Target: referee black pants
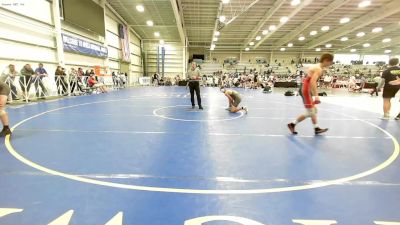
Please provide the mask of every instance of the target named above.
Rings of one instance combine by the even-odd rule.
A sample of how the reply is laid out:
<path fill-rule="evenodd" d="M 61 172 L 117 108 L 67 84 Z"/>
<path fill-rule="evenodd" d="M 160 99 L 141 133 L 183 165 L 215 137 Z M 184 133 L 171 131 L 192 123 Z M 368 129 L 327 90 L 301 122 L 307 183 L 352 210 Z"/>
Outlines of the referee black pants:
<path fill-rule="evenodd" d="M 196 92 L 197 100 L 198 105 L 201 106 L 201 102 L 200 87 L 200 83 L 197 81 L 190 81 L 189 83 L 189 87 L 191 96 L 191 100 L 192 106 L 195 106 L 194 95 L 195 91 Z"/>

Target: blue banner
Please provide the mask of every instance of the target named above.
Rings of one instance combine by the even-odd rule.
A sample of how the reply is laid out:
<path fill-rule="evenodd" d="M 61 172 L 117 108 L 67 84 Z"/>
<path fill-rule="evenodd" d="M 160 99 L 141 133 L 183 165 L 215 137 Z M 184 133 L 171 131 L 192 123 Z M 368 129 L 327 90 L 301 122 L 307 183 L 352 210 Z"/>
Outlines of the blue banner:
<path fill-rule="evenodd" d="M 63 46 L 64 50 L 68 52 L 77 53 L 92 56 L 103 58 L 107 58 L 108 54 L 108 50 L 106 47 L 86 41 L 85 40 L 74 37 L 64 34 L 62 34 Z"/>

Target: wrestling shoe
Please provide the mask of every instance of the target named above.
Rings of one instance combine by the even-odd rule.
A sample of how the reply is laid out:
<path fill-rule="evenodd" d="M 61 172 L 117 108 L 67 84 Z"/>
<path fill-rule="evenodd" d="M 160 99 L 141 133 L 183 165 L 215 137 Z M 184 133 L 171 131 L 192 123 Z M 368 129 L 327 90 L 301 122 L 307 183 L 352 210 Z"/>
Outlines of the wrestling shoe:
<path fill-rule="evenodd" d="M 200 104 L 199 109 L 199 110 L 203 110 L 203 108 Z"/>
<path fill-rule="evenodd" d="M 400 120 L 400 114 L 394 119 L 396 120 Z"/>
<path fill-rule="evenodd" d="M 248 113 L 248 109 L 245 105 L 245 107 L 243 107 L 243 109 L 247 115 Z"/>
<path fill-rule="evenodd" d="M 192 105 L 192 109 L 195 109 L 195 105 Z"/>
<path fill-rule="evenodd" d="M 293 123 L 290 123 L 287 125 L 289 130 L 290 130 L 293 135 L 297 135 L 298 133 L 297 131 L 296 133 L 295 126 L 297 126 Z"/>
<path fill-rule="evenodd" d="M 11 134 L 12 133 L 10 129 L 11 128 L 3 128 L 3 129 L 0 133 L 0 137 L 4 137 Z"/>
<path fill-rule="evenodd" d="M 389 115 L 385 115 L 381 117 L 381 120 L 390 120 L 390 116 Z"/>
<path fill-rule="evenodd" d="M 323 129 L 322 129 L 318 127 L 314 129 L 315 131 L 315 135 L 316 135 L 327 132 L 329 130 L 327 128 Z"/>

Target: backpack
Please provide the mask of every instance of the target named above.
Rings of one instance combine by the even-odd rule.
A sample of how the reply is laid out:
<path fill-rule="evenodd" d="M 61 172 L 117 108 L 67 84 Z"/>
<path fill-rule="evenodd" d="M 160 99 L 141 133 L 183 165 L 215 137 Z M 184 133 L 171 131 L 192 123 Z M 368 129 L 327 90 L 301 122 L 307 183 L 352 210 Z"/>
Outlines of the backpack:
<path fill-rule="evenodd" d="M 287 96 L 294 96 L 295 95 L 293 91 L 291 90 L 289 90 L 285 92 L 284 95 Z"/>
<path fill-rule="evenodd" d="M 263 93 L 271 93 L 272 91 L 271 92 L 271 87 L 270 86 L 266 86 L 263 90 Z"/>

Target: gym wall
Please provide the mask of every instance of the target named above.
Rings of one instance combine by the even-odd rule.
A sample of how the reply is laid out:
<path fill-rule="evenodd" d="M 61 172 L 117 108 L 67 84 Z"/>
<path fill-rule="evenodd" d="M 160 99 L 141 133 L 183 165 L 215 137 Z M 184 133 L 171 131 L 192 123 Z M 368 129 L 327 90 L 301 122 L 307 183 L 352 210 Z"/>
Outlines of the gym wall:
<path fill-rule="evenodd" d="M 37 0 L 33 1 L 25 0 L 20 0 L 25 5 L 12 6 L 0 5 L 0 68 L 1 72 L 10 63 L 15 64 L 17 70 L 19 70 L 27 63 L 31 63 L 33 68 L 37 68 L 37 63 L 41 62 L 45 63 L 48 70 L 54 71 L 57 63 L 55 36 L 53 29 L 53 24 L 51 12 L 51 2 L 44 0 Z"/>
<path fill-rule="evenodd" d="M 174 77 L 179 74 L 181 77 L 186 74 L 185 68 L 186 60 L 184 55 L 185 49 L 181 43 L 175 42 L 166 42 L 164 46 L 165 48 L 165 58 L 164 71 L 165 71 L 164 75 L 170 77 Z M 147 75 L 150 76 L 157 72 L 157 49 L 160 43 L 156 42 L 145 42 L 144 45 L 145 52 L 147 64 Z M 160 71 L 161 69 L 161 59 L 160 61 Z"/>
<path fill-rule="evenodd" d="M 142 43 L 138 36 L 136 36 L 131 30 L 130 33 L 130 45 L 131 57 L 130 74 L 132 78 L 131 82 L 133 79 L 138 80 L 138 78 L 144 75 L 143 70 L 143 65 L 142 52 L 143 46 L 142 48 Z"/>
<path fill-rule="evenodd" d="M 0 73 L 11 63 L 16 65 L 16 69 L 19 70 L 27 63 L 31 63 L 34 70 L 39 62 L 43 62 L 50 76 L 50 80 L 54 80 L 54 72 L 56 67 L 59 63 L 57 58 L 56 37 L 52 12 L 52 2 L 45 0 L 19 0 L 24 5 L 16 6 L 0 5 L 0 50 Z M 105 12 L 105 37 L 84 28 L 71 24 L 66 21 L 61 20 L 62 33 L 93 43 L 101 45 L 106 44 L 109 52 L 108 59 L 100 58 L 73 53 L 64 52 L 64 61 L 66 69 L 73 67 L 82 67 L 84 70 L 93 68 L 94 66 L 109 67 L 109 71 L 119 71 L 121 67 L 120 60 L 122 57 L 120 43 L 118 35 L 118 24 L 124 24 L 107 6 Z M 142 75 L 141 50 L 141 40 L 134 33 L 130 31 L 130 37 L 131 65 L 127 64 L 130 68 L 130 82 L 134 83 L 138 77 Z"/>

